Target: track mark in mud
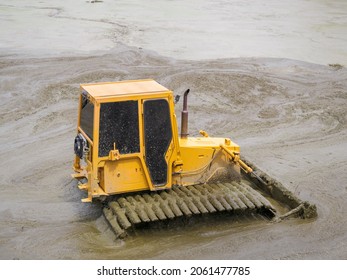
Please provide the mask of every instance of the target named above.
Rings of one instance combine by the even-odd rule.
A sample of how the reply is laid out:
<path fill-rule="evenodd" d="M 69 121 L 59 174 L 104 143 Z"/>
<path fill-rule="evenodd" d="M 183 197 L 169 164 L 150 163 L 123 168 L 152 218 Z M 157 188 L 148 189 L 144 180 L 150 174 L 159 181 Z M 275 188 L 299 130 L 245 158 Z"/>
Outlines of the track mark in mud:
<path fill-rule="evenodd" d="M 5 7 L 7 7 L 15 9 L 29 9 L 46 10 L 51 10 L 52 12 L 48 14 L 48 16 L 53 17 L 54 17 L 60 14 L 64 11 L 64 9 L 60 7 L 56 7 L 52 6 L 53 7 L 45 6 L 39 6 L 25 5 L 21 7 L 19 5 L 19 7 L 15 5 L 4 4 L 0 4 L 0 6 Z"/>
<path fill-rule="evenodd" d="M 259 110 L 258 116 L 263 119 L 272 119 L 278 117 L 280 113 L 277 109 L 278 108 L 272 107 L 266 107 Z"/>
<path fill-rule="evenodd" d="M 329 66 L 330 67 L 337 71 L 338 70 L 342 70 L 340 69 L 344 68 L 344 66 L 340 64 L 328 64 Z"/>
<path fill-rule="evenodd" d="M 92 83 L 98 81 L 98 82 L 107 81 L 117 81 L 124 80 L 126 76 L 128 76 L 130 73 L 124 70 L 101 70 L 95 71 L 91 70 L 91 71 L 84 73 L 79 74 L 72 77 L 65 82 L 71 84 L 75 84 Z"/>

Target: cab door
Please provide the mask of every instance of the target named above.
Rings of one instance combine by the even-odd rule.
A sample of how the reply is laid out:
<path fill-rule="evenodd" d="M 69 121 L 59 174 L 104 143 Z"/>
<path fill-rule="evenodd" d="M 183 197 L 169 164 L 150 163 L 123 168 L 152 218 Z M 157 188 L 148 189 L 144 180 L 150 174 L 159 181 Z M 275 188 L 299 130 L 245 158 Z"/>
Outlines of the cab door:
<path fill-rule="evenodd" d="M 171 182 L 170 177 L 171 167 L 168 163 L 171 156 L 169 152 L 173 150 L 169 148 L 172 141 L 172 127 L 170 115 L 170 110 L 168 101 L 165 99 L 144 100 L 143 106 L 144 128 L 145 161 L 151 178 L 152 184 L 157 187 L 162 187 Z"/>

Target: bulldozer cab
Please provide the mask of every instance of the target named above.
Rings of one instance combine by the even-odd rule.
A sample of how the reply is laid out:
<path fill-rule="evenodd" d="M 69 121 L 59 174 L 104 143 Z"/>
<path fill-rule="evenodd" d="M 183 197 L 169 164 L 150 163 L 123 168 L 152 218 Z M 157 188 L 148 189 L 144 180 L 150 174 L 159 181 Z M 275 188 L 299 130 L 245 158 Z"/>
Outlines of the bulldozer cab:
<path fill-rule="evenodd" d="M 92 166 L 88 172 L 95 174 L 88 174 L 91 179 L 96 181 L 94 192 L 112 194 L 149 189 L 153 190 L 171 186 L 172 163 L 176 160 L 178 143 L 177 134 L 177 127 L 174 115 L 173 95 L 171 91 L 162 86 L 153 80 L 140 80 L 123 82 L 96 84 L 87 84 L 81 85 L 80 105 L 80 113 L 77 131 L 78 135 L 75 140 L 75 169 L 81 169 L 81 159 L 85 159 L 85 162 Z"/>

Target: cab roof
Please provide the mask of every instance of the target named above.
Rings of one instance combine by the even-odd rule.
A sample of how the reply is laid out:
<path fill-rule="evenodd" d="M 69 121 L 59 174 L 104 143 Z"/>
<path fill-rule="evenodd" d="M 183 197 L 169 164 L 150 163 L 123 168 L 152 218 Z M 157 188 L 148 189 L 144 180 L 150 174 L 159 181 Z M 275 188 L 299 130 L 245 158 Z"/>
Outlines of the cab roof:
<path fill-rule="evenodd" d="M 155 81 L 151 79 L 147 79 L 145 80 L 134 80 L 115 82 L 98 83 L 90 84 L 81 84 L 81 88 L 87 92 L 95 99 L 100 99 L 120 96 L 123 95 L 146 94 L 151 93 L 161 93 L 171 91 L 166 88 Z"/>

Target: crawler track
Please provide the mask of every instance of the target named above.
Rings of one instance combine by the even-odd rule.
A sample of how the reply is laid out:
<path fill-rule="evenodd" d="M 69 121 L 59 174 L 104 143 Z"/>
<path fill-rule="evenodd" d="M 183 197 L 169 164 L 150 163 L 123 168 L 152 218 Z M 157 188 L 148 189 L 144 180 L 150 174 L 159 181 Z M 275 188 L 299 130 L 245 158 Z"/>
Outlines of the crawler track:
<path fill-rule="evenodd" d="M 172 189 L 163 191 L 120 196 L 111 201 L 104 207 L 103 212 L 106 219 L 117 236 L 121 238 L 127 235 L 127 230 L 138 224 L 153 222 L 161 220 L 173 219 L 177 217 L 205 214 L 224 211 L 233 211 L 236 213 L 250 213 L 255 212 L 266 213 L 274 213 L 275 210 L 271 203 L 257 191 L 252 188 L 247 181 L 236 182 L 235 181 L 227 183 L 203 184 L 184 187 L 173 187 Z"/>

